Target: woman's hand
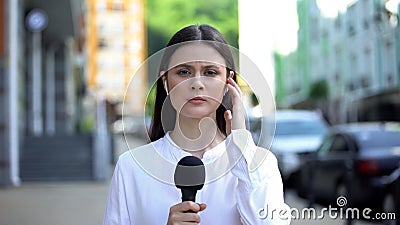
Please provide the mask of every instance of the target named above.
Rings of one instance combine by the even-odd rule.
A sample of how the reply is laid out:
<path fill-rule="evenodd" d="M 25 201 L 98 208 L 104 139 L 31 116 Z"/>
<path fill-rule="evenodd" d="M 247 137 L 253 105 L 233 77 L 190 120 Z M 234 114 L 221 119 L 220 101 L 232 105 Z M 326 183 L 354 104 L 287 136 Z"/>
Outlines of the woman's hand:
<path fill-rule="evenodd" d="M 226 132 L 228 136 L 230 134 L 232 130 L 241 129 L 246 129 L 245 120 L 245 112 L 242 100 L 242 92 L 240 88 L 236 82 L 231 78 L 231 77 L 227 79 L 227 85 L 232 101 L 232 105 L 233 105 L 232 109 L 233 113 L 229 110 L 225 110 L 224 117 L 226 121 Z"/>
<path fill-rule="evenodd" d="M 206 208 L 206 204 L 198 204 L 191 201 L 187 201 L 180 203 L 173 206 L 170 209 L 167 225 L 180 225 L 180 224 L 184 225 L 199 224 L 200 222 L 200 216 L 196 213 L 202 211 Z M 186 212 L 188 211 L 193 211 L 191 212 Z"/>

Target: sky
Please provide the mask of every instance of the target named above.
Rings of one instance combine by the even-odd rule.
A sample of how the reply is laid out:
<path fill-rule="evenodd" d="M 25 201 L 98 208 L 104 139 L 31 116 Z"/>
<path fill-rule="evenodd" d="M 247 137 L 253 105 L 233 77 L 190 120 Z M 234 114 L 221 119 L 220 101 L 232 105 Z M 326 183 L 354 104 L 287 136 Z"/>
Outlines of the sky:
<path fill-rule="evenodd" d="M 282 54 L 288 54 L 296 49 L 298 24 L 297 19 L 296 4 L 297 0 L 282 0 L 278 1 L 275 1 L 273 6 L 275 9 L 276 15 L 271 15 L 275 18 L 280 18 L 273 28 L 275 36 L 274 41 L 274 45 L 276 50 Z M 356 0 L 317 0 L 317 4 L 320 10 L 322 15 L 325 17 L 333 18 L 337 16 L 338 12 L 345 12 L 347 6 Z M 386 3 L 386 7 L 393 12 L 397 12 L 397 5 L 400 1 L 400 0 L 390 0 Z"/>

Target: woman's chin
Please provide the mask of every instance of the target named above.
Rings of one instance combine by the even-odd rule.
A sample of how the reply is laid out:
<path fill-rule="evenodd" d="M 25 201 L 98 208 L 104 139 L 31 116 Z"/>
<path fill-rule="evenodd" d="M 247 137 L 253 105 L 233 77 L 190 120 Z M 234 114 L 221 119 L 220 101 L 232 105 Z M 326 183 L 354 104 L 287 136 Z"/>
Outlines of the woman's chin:
<path fill-rule="evenodd" d="M 190 110 L 186 111 L 181 111 L 180 115 L 186 118 L 195 119 L 201 119 L 209 117 L 212 118 L 212 116 L 210 112 L 202 112 L 199 110 Z"/>

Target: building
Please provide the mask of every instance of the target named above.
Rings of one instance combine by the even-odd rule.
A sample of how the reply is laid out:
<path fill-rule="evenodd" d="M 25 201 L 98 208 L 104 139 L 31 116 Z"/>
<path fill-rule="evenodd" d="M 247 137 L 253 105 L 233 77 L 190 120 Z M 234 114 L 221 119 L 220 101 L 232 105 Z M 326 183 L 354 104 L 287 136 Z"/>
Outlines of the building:
<path fill-rule="evenodd" d="M 298 36 L 298 47 L 297 51 L 287 56 L 276 56 L 280 61 L 277 77 L 281 77 L 281 84 L 277 84 L 279 96 L 277 104 L 284 107 L 307 108 L 320 107 L 328 117 L 331 123 L 342 123 L 351 121 L 372 120 L 399 120 L 400 107 L 399 88 L 400 84 L 399 43 L 399 28 L 396 16 L 387 11 L 384 6 L 384 1 L 362 0 L 357 1 L 348 6 L 347 11 L 334 18 L 323 18 L 320 14 L 315 0 L 298 0 L 299 29 Z M 328 96 L 323 100 L 315 100 L 310 96 L 311 90 L 320 80 L 329 84 Z"/>
<path fill-rule="evenodd" d="M 121 113 L 122 101 L 124 104 L 124 113 L 128 115 L 143 116 L 143 107 L 145 104 L 147 89 L 147 75 L 141 67 L 146 58 L 147 53 L 146 38 L 146 32 L 144 18 L 144 0 L 87 0 L 87 26 L 88 26 L 86 38 L 87 42 L 87 64 L 88 86 L 89 90 L 94 96 L 103 98 L 119 107 L 116 113 Z M 132 87 L 134 91 L 126 91 Z"/>
<path fill-rule="evenodd" d="M 18 185 L 23 181 L 50 180 L 80 180 L 103 179 L 108 178 L 108 171 L 110 148 L 109 139 L 105 124 L 105 107 L 103 102 L 96 102 L 94 98 L 88 94 L 86 87 L 84 42 L 85 38 L 85 8 L 84 1 L 76 0 L 0 0 L 0 185 Z M 90 118 L 94 124 L 90 125 Z M 83 107 L 89 103 L 89 107 Z"/>

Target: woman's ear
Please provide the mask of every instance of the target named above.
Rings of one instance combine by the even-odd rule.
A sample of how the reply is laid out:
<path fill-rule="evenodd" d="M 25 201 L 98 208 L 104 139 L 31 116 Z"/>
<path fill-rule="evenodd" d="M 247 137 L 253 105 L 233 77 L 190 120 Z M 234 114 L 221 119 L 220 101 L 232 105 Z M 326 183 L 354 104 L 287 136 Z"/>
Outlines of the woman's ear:
<path fill-rule="evenodd" d="M 159 76 L 160 77 L 163 79 L 165 78 L 164 74 L 165 76 L 165 71 L 160 71 Z"/>

